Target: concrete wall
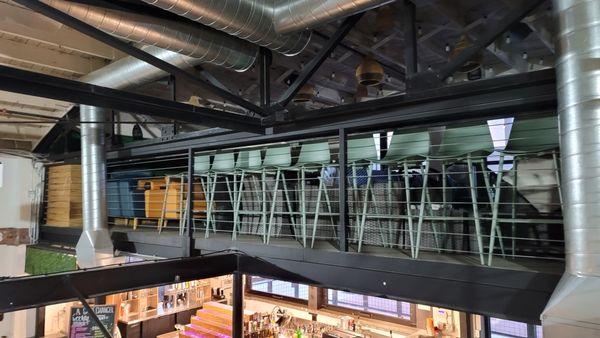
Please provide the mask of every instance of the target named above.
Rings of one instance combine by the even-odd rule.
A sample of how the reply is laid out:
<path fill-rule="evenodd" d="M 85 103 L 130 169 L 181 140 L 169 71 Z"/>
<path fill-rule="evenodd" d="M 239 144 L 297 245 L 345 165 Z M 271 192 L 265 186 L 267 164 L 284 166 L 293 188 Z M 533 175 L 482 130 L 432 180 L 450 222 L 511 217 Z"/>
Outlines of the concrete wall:
<path fill-rule="evenodd" d="M 32 160 L 4 155 L 0 155 L 0 161 L 2 168 L 0 182 L 0 228 L 28 228 L 31 223 L 31 207 L 34 187 L 37 183 Z M 4 314 L 4 318 L 0 323 L 0 337 L 20 338 L 33 337 L 35 333 L 35 309 Z M 0 267 L 0 276 L 24 276 L 25 258 L 25 245 L 14 246 L 0 245 L 0 256 L 2 260 Z"/>

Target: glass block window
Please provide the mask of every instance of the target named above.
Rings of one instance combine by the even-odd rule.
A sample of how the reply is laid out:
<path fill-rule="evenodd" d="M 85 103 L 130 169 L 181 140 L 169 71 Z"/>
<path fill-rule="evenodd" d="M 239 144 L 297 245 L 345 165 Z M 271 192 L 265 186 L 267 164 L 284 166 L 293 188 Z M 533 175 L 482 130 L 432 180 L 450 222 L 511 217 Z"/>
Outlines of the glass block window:
<path fill-rule="evenodd" d="M 411 320 L 411 305 L 410 303 L 372 296 L 370 296 L 342 291 L 336 290 L 328 289 L 327 300 L 328 305 L 331 305 L 381 315 L 403 319 L 407 320 Z"/>
<path fill-rule="evenodd" d="M 309 289 L 308 285 L 277 280 L 255 276 L 250 276 L 250 289 L 254 291 L 292 298 L 304 300 L 308 300 Z"/>

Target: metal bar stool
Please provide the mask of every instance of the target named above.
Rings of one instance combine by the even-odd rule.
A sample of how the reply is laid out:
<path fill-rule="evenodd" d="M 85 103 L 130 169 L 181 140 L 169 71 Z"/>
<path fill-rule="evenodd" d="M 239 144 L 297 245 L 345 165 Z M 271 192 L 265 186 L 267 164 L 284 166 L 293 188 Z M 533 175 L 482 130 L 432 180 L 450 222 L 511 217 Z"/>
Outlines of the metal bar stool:
<path fill-rule="evenodd" d="M 397 164 L 403 174 L 405 190 L 407 221 L 409 229 L 409 240 L 411 253 L 411 257 L 417 258 L 418 252 L 416 249 L 414 237 L 414 227 L 411 207 L 410 186 L 408 171 L 409 168 L 408 161 L 415 160 L 424 160 L 428 163 L 428 156 L 430 149 L 430 139 L 429 132 L 406 133 L 404 134 L 395 132 L 388 147 L 386 155 L 382 162 L 388 164 Z M 417 231 L 417 243 L 419 243 L 423 216 L 425 192 L 427 188 L 427 172 L 423 174 L 422 198 Z M 388 177 L 388 200 L 391 204 L 391 180 L 391 169 L 388 165 L 387 171 Z M 426 172 L 430 168 L 426 163 Z"/>

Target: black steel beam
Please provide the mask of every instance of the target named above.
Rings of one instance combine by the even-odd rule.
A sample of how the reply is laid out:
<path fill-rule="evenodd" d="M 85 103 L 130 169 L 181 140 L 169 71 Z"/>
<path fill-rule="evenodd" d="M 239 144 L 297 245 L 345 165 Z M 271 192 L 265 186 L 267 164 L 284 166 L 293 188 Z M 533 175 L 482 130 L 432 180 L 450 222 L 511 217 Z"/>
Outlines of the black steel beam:
<path fill-rule="evenodd" d="M 199 279 L 214 277 L 229 274 L 236 270 L 238 260 L 236 254 L 228 253 L 199 257 L 153 261 L 154 262 L 132 263 L 40 276 L 9 278 L 0 281 L 0 313 L 9 312 L 34 307 L 76 300 L 79 298 L 79 294 L 65 284 L 65 278 L 68 278 L 72 286 L 87 298 L 91 298 L 119 292 Z"/>
<path fill-rule="evenodd" d="M 272 55 L 271 51 L 264 47 L 260 47 L 260 70 L 259 68 L 260 75 L 259 81 L 260 89 L 260 95 L 261 105 L 264 109 L 268 110 L 271 103 L 270 73 L 270 69 L 272 62 Z"/>
<path fill-rule="evenodd" d="M 400 123 L 404 126 L 454 122 L 462 120 L 488 118 L 503 115 L 512 116 L 528 112 L 556 110 L 556 95 L 554 70 L 541 71 L 519 74 L 512 77 L 503 77 L 425 90 L 371 101 L 333 107 L 319 110 L 290 113 L 288 123 L 275 124 L 275 133 L 306 129 L 316 126 L 332 127 L 364 130 L 375 127 L 389 127 L 396 123 Z"/>
<path fill-rule="evenodd" d="M 0 90 L 48 98 L 124 111 L 209 126 L 222 127 L 234 130 L 260 133 L 264 132 L 259 119 L 190 105 L 108 88 L 33 72 L 0 65 Z"/>
<path fill-rule="evenodd" d="M 323 63 L 331 54 L 331 53 L 350 31 L 360 19 L 364 13 L 359 13 L 346 19 L 334 34 L 330 38 L 314 57 L 303 69 L 297 78 L 280 97 L 277 104 L 283 107 L 287 106 L 298 92 L 307 82 Z"/>
<path fill-rule="evenodd" d="M 555 273 L 535 271 L 514 270 L 503 268 L 491 268 L 454 262 L 414 260 L 393 251 L 381 256 L 326 250 L 315 250 L 282 243 L 268 246 L 252 242 L 234 241 L 216 238 L 196 238 L 196 249 L 210 254 L 198 257 L 128 264 L 33 277 L 8 278 L 0 281 L 0 312 L 8 312 L 78 299 L 79 295 L 64 284 L 65 278 L 69 279 L 77 290 L 87 298 L 95 297 L 119 292 L 229 274 L 236 272 L 248 275 L 257 275 L 328 288 L 355 292 L 423 304 L 445 307 L 452 309 L 535 324 L 539 323 L 539 316 L 560 278 L 561 265 L 554 266 Z M 223 250 L 238 250 L 243 253 L 222 253 Z"/>
<path fill-rule="evenodd" d="M 404 56 L 406 71 L 405 83 L 406 83 L 407 90 L 413 90 L 411 85 L 413 77 L 417 74 L 418 70 L 417 40 L 416 21 L 416 5 L 409 0 L 404 0 L 402 14 L 402 20 L 404 39 L 405 43 Z"/>
<path fill-rule="evenodd" d="M 560 273 L 552 274 L 533 271 L 521 271 L 498 268 L 492 268 L 463 264 L 414 260 L 402 256 L 390 257 L 351 253 L 336 252 L 327 250 L 293 249 L 288 246 L 260 246 L 249 243 L 230 243 L 229 247 L 233 246 L 248 255 L 240 256 L 240 266 L 243 273 L 288 281 L 406 301 L 421 304 L 444 307 L 456 310 L 487 315 L 534 324 L 539 324 L 540 315 L 560 278 Z M 213 247 L 221 247 L 216 243 L 212 242 Z"/>
<path fill-rule="evenodd" d="M 226 100 L 261 115 L 265 115 L 264 110 L 258 106 L 235 95 L 223 89 L 206 82 L 198 78 L 192 74 L 152 55 L 90 25 L 80 20 L 58 10 L 40 1 L 34 0 L 14 0 L 18 3 L 91 37 L 125 53 L 154 66 L 178 78 L 188 81 L 201 87 Z"/>
<path fill-rule="evenodd" d="M 389 130 L 395 128 L 419 126 L 434 123 L 448 123 L 469 120 L 483 121 L 488 118 L 506 116 L 523 117 L 535 114 L 555 112 L 556 104 L 555 72 L 552 69 L 541 71 L 501 77 L 445 87 L 433 90 L 414 92 L 409 95 L 404 95 L 310 112 L 297 117 L 297 122 L 277 125 L 274 134 L 260 135 L 244 132 L 233 132 L 217 128 L 179 135 L 169 140 L 147 140 L 131 143 L 107 153 L 107 159 L 112 160 L 158 155 L 186 151 L 189 147 L 199 151 L 220 149 L 228 147 L 247 146 L 273 142 L 300 140 L 309 137 L 336 136 L 340 128 L 345 128 L 349 132 L 374 129 L 382 126 Z M 54 160 L 64 159 L 58 157 Z"/>
<path fill-rule="evenodd" d="M 533 10 L 546 0 L 530 0 L 521 2 L 517 8 L 512 9 L 508 14 L 495 24 L 488 27 L 485 33 L 471 45 L 465 49 L 448 63 L 436 72 L 436 75 L 439 80 L 444 80 L 450 76 L 460 67 L 477 53 L 490 44 L 512 26 L 517 23 Z"/>

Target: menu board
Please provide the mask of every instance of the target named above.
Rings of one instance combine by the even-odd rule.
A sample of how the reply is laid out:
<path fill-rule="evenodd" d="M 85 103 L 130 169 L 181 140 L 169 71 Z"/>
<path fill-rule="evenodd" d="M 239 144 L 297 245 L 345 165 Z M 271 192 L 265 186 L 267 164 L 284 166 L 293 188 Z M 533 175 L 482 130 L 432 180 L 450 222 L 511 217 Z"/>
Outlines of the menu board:
<path fill-rule="evenodd" d="M 81 307 L 72 307 L 71 309 L 69 338 L 103 338 L 103 333 L 85 308 Z M 107 328 L 109 332 L 113 333 L 115 325 L 115 305 L 97 305 L 91 307 L 103 325 Z"/>

